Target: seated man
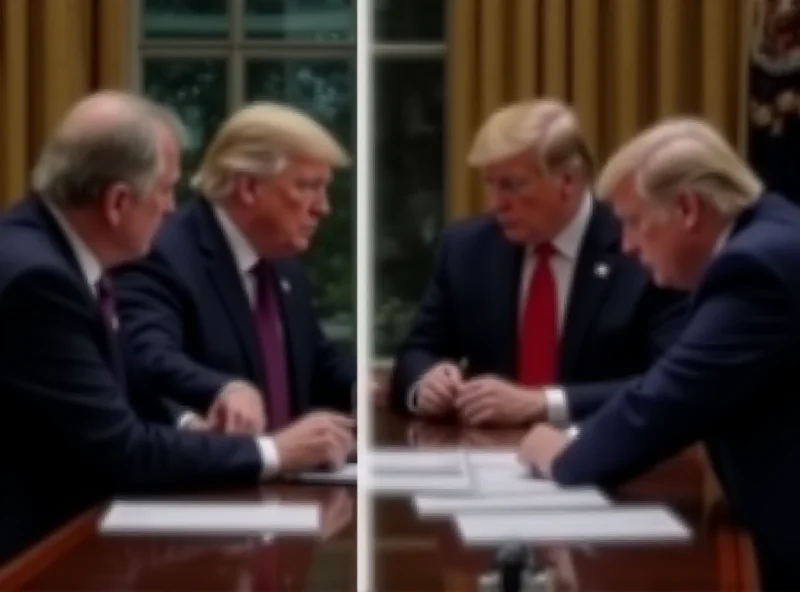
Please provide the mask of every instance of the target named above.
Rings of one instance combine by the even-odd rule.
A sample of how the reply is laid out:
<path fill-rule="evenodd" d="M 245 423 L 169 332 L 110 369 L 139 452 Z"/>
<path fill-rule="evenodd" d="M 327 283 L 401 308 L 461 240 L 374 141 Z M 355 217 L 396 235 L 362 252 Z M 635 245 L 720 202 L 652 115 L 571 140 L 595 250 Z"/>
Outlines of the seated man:
<path fill-rule="evenodd" d="M 621 253 L 620 228 L 608 208 L 594 200 L 588 189 L 592 172 L 591 158 L 574 113 L 567 106 L 552 100 L 536 100 L 505 107 L 490 117 L 477 134 L 468 162 L 480 168 L 492 213 L 455 224 L 445 231 L 435 271 L 410 332 L 397 354 L 391 394 L 395 407 L 426 417 L 455 413 L 468 425 L 523 425 L 542 420 L 561 422 L 583 417 L 597 409 L 623 383 L 645 370 L 675 338 L 680 329 L 684 308 L 684 295 L 654 287 L 641 265 Z"/>
<path fill-rule="evenodd" d="M 323 335 L 313 308 L 310 287 L 300 263 L 295 258 L 307 250 L 318 227 L 331 211 L 328 193 L 334 167 L 346 166 L 348 160 L 342 148 L 324 128 L 307 116 L 285 105 L 261 103 L 242 108 L 225 122 L 210 145 L 193 183 L 202 192 L 164 225 L 148 258 L 120 268 L 115 274 L 126 353 L 139 392 L 166 397 L 189 408 L 195 415 L 178 414 L 169 419 L 204 428 L 209 422 L 225 430 L 257 432 L 286 425 L 311 408 L 323 408 L 351 411 L 356 373 L 354 359 L 339 353 Z"/>
<path fill-rule="evenodd" d="M 124 368 L 114 333 L 115 325 L 105 269 L 145 254 L 164 215 L 173 208 L 173 188 L 179 176 L 178 122 L 164 110 L 136 96 L 107 92 L 84 99 L 68 115 L 44 149 L 33 175 L 34 193 L 0 221 L 0 525 L 0 564 L 94 503 L 119 494 L 166 492 L 200 487 L 249 485 L 279 470 L 297 471 L 327 462 L 342 463 L 353 447 L 351 420 L 340 415 L 319 413 L 273 435 L 257 437 L 191 433 L 142 422 L 128 400 Z"/>
<path fill-rule="evenodd" d="M 765 194 L 763 184 L 714 127 L 700 119 L 676 118 L 659 122 L 633 138 L 613 155 L 600 175 L 599 196 L 608 200 L 623 225 L 626 249 L 647 264 L 658 284 L 693 290 L 691 310 L 684 330 L 677 341 L 638 381 L 619 390 L 607 405 L 570 435 L 544 424 L 533 428 L 520 446 L 522 459 L 562 485 L 615 486 L 641 474 L 690 445 L 704 443 L 726 499 L 739 520 L 752 534 L 763 591 L 800 590 L 800 570 L 796 567 L 800 542 L 800 476 L 800 438 L 796 437 L 800 420 L 800 374 L 796 371 L 800 352 L 800 210 L 780 195 Z"/>

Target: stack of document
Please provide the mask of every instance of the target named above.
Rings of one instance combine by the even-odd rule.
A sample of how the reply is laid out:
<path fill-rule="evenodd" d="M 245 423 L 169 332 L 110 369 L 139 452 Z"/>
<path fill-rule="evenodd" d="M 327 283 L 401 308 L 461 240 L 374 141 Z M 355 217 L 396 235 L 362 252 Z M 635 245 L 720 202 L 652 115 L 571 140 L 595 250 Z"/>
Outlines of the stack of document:
<path fill-rule="evenodd" d="M 290 480 L 313 484 L 331 484 L 352 485 L 357 484 L 357 463 L 349 463 L 338 469 L 334 470 L 312 471 L 300 473 L 294 476 L 290 477 Z"/>
<path fill-rule="evenodd" d="M 318 504 L 299 504 L 264 502 L 238 502 L 232 503 L 185 501 L 117 501 L 113 502 L 101 520 L 99 531 L 108 534 L 190 535 L 233 536 L 297 534 L 317 534 L 321 525 L 321 511 Z"/>
<path fill-rule="evenodd" d="M 471 493 L 473 486 L 469 469 L 463 452 L 457 449 L 447 450 L 377 449 L 368 457 L 368 464 L 371 475 L 371 490 L 375 493 L 386 495 L 404 495 L 418 493 L 440 494 L 445 493 Z"/>
<path fill-rule="evenodd" d="M 654 506 L 650 507 L 616 507 L 592 509 L 508 513 L 460 513 L 455 516 L 455 522 L 463 542 L 470 546 L 497 546 L 511 543 L 526 544 L 536 543 L 543 544 L 606 543 L 681 542 L 691 539 L 691 530 L 670 511 L 665 507 Z"/>

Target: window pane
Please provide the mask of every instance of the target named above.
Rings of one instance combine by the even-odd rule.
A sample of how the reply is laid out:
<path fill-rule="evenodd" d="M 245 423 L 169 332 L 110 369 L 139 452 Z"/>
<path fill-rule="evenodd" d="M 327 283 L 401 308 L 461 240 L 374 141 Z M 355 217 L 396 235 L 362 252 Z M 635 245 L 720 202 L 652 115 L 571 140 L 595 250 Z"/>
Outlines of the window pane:
<path fill-rule="evenodd" d="M 155 39 L 168 37 L 177 38 L 225 38 L 228 34 L 227 0 L 144 0 L 142 12 L 142 31 L 144 36 L 149 39 Z"/>
<path fill-rule="evenodd" d="M 354 39 L 356 22 L 354 0 L 247 0 L 245 22 L 247 36 L 253 38 L 311 41 L 320 42 L 339 42 Z"/>
<path fill-rule="evenodd" d="M 182 163 L 183 170 L 190 175 L 195 171 L 203 152 L 227 111 L 227 67 L 225 59 L 146 58 L 143 62 L 143 85 L 144 93 L 155 100 L 172 107 L 177 113 L 186 126 L 188 134 L 188 144 Z M 184 175 L 183 192 L 185 196 L 185 182 L 188 175 Z"/>
<path fill-rule="evenodd" d="M 352 155 L 354 125 L 355 79 L 350 60 L 315 60 L 293 59 L 289 60 L 251 60 L 246 65 L 246 95 L 248 100 L 274 100 L 291 104 L 308 112 L 326 126 Z M 333 340 L 352 347 L 355 341 L 355 245 L 354 241 L 355 223 L 355 179 L 353 170 L 346 169 L 335 174 L 330 193 L 330 198 L 333 211 L 331 217 L 322 224 L 307 258 L 308 270 L 326 332 Z"/>
<path fill-rule="evenodd" d="M 405 41 L 419 41 L 430 42 L 443 41 L 445 37 L 445 0 L 374 0 L 375 15 L 374 19 L 375 36 L 378 41 L 400 42 Z"/>
<path fill-rule="evenodd" d="M 391 355 L 408 328 L 432 269 L 436 239 L 443 220 L 444 151 L 443 62 L 438 59 L 386 59 L 377 60 L 375 71 L 376 162 L 375 181 L 375 205 L 377 221 L 373 241 L 376 260 L 376 274 L 374 322 L 376 354 L 383 356 Z"/>

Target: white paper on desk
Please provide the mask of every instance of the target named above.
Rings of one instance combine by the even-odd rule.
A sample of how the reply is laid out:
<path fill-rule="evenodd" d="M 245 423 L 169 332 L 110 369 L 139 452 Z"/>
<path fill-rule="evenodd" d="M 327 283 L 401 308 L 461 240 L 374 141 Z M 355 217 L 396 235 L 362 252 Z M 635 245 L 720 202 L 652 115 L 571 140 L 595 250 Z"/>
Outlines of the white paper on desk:
<path fill-rule="evenodd" d="M 634 542 L 644 542 L 683 541 L 691 538 L 691 530 L 665 507 L 648 507 L 626 508 L 613 507 L 606 509 L 544 512 L 524 512 L 509 514 L 488 513 L 484 514 L 459 514 L 454 517 L 464 544 L 479 546 L 513 543 Z"/>
<path fill-rule="evenodd" d="M 357 484 L 357 464 L 353 463 L 348 463 L 338 470 L 324 471 L 312 471 L 300 473 L 290 478 L 292 480 L 310 483 L 329 484 Z"/>
<path fill-rule="evenodd" d="M 321 513 L 319 504 L 301 504 L 252 502 L 221 503 L 217 502 L 175 501 L 163 502 L 115 501 L 104 515 L 99 528 L 101 532 L 113 534 L 161 534 L 178 535 L 182 534 L 203 535 L 262 535 L 266 533 L 281 533 L 304 534 L 315 533 L 320 529 Z"/>
<path fill-rule="evenodd" d="M 413 474 L 456 475 L 465 473 L 467 469 L 464 455 L 462 451 L 454 449 L 446 450 L 423 450 L 410 448 L 394 449 L 375 449 L 369 456 L 370 469 L 373 475 L 398 474 L 403 473 Z"/>
<path fill-rule="evenodd" d="M 586 490 L 576 490 L 574 491 L 559 491 L 534 495 L 511 496 L 472 497 L 458 496 L 448 497 L 438 496 L 434 497 L 416 496 L 414 500 L 414 504 L 419 515 L 424 516 L 443 516 L 472 513 L 497 513 L 545 511 L 567 509 L 592 509 L 610 507 L 611 503 L 608 498 L 596 491 Z"/>
<path fill-rule="evenodd" d="M 402 474 L 386 474 L 374 476 L 372 480 L 371 489 L 375 494 L 392 495 L 425 494 L 467 495 L 472 493 L 472 483 L 468 474 L 444 475 L 427 474 L 423 473 L 415 474 L 400 473 Z"/>
<path fill-rule="evenodd" d="M 485 468 L 492 469 L 496 468 L 503 469 L 508 469 L 525 468 L 518 460 L 518 453 L 516 449 L 506 448 L 500 448 L 496 449 L 466 449 L 465 454 L 468 465 L 474 468 L 481 469 Z"/>

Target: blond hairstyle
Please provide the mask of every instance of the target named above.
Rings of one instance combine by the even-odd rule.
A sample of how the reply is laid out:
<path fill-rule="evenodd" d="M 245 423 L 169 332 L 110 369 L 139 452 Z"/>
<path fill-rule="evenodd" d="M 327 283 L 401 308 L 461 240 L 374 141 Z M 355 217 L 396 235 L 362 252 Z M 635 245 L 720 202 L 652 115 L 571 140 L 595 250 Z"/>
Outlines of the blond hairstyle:
<path fill-rule="evenodd" d="M 199 169 L 191 180 L 192 186 L 210 199 L 225 199 L 231 192 L 235 175 L 241 173 L 260 175 L 273 175 L 285 168 L 290 158 L 307 158 L 321 161 L 335 167 L 344 167 L 350 164 L 349 158 L 344 149 L 323 126 L 304 113 L 290 106 L 275 103 L 261 102 L 246 106 L 229 117 L 216 134 L 205 154 Z"/>
<path fill-rule="evenodd" d="M 661 203 L 668 202 L 684 191 L 692 191 L 726 217 L 734 217 L 756 201 L 764 189 L 763 184 L 718 131 L 701 119 L 689 117 L 677 117 L 664 120 L 641 132 L 623 146 L 610 158 L 599 175 L 596 189 L 599 199 L 608 199 L 623 181 L 632 180 L 637 195 L 648 200 Z"/>
<path fill-rule="evenodd" d="M 488 118 L 477 132 L 467 159 L 472 167 L 483 167 L 530 150 L 537 156 L 541 170 L 549 176 L 568 169 L 579 169 L 587 177 L 593 174 L 593 157 L 581 130 L 576 113 L 567 105 L 554 99 L 537 99 L 512 104 L 499 109 Z"/>

